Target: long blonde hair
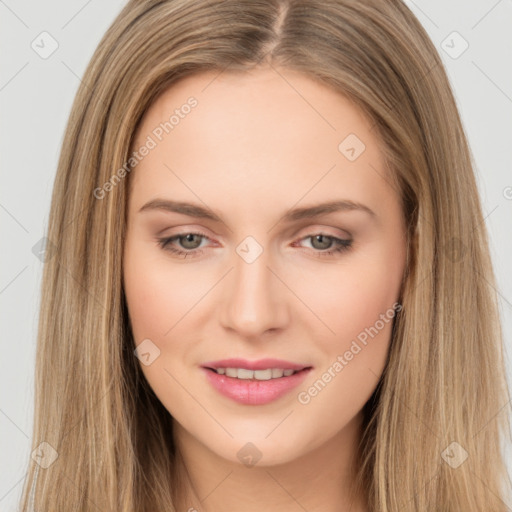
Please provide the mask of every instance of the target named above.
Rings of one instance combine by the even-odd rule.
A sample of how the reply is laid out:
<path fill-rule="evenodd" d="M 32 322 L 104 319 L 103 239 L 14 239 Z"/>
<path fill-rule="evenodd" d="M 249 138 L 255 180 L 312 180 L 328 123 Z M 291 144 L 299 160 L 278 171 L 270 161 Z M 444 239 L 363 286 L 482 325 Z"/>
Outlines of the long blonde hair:
<path fill-rule="evenodd" d="M 366 409 L 358 481 L 372 511 L 505 511 L 504 495 L 507 478 L 500 441 L 511 428 L 502 409 L 509 399 L 503 362 L 502 335 L 486 234 L 474 176 L 472 158 L 450 86 L 438 53 L 418 20 L 400 0 L 271 0 L 266 1 L 130 0 L 106 33 L 87 68 L 73 106 L 60 155 L 50 211 L 48 238 L 57 247 L 44 266 L 37 352 L 33 447 L 20 510 L 62 510 L 175 511 L 175 490 L 182 480 L 177 468 L 170 415 L 152 392 L 137 363 L 122 284 L 122 251 L 125 235 L 129 175 L 99 200 L 94 192 L 128 161 L 134 134 L 144 113 L 159 94 L 181 78 L 201 71 L 240 72 L 265 64 L 299 71 L 350 98 L 372 122 L 402 198 L 408 229 L 408 262 L 401 298 L 403 308 L 396 319 L 386 368 Z"/>

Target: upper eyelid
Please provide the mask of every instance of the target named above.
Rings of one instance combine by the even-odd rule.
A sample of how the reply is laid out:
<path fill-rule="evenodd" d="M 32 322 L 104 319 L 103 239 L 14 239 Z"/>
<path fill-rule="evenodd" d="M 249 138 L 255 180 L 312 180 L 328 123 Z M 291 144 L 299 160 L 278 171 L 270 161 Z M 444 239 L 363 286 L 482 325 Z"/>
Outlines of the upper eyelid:
<path fill-rule="evenodd" d="M 304 226 L 298 229 L 299 234 L 294 236 L 295 239 L 301 239 L 305 237 L 320 234 L 334 238 L 347 239 L 352 239 L 353 236 L 350 231 L 345 229 L 332 227 L 326 227 L 312 228 L 308 226 Z M 221 236 L 216 233 L 214 233 L 213 237 L 207 234 L 200 228 L 191 228 L 187 229 L 182 229 L 181 231 L 161 237 L 166 239 L 176 237 L 184 236 L 188 234 L 194 234 L 202 236 L 212 241 L 214 237 Z M 343 231 L 345 233 L 330 233 L 331 230 Z M 288 239 L 288 234 L 284 236 Z M 298 231 L 295 228 L 294 231 Z M 287 230 L 288 233 L 291 230 Z"/>

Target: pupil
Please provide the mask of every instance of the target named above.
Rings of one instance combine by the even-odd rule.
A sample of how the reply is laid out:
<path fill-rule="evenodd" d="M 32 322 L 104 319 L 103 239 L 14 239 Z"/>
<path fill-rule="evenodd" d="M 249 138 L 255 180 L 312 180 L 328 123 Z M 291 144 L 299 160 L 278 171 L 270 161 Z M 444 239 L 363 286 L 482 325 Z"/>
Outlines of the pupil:
<path fill-rule="evenodd" d="M 194 245 L 194 237 L 198 236 L 194 234 L 188 234 L 184 237 L 184 246 L 187 248 L 191 249 L 195 248 Z M 190 244 L 193 246 L 191 247 L 186 244 Z"/>
<path fill-rule="evenodd" d="M 322 235 L 317 235 L 312 239 L 316 242 L 317 240 L 321 242 L 320 243 L 321 247 L 317 247 L 317 248 L 322 249 L 327 249 L 330 245 L 331 240 L 330 239 L 329 237 Z M 325 240 L 325 241 L 322 247 L 322 241 Z"/>

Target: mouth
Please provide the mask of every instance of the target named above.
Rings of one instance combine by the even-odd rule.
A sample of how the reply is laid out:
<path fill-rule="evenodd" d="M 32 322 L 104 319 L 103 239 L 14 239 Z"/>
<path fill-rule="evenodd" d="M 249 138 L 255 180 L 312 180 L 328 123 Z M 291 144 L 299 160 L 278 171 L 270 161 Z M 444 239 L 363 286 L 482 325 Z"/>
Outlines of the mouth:
<path fill-rule="evenodd" d="M 312 366 L 303 365 L 281 360 L 268 359 L 251 362 L 239 359 L 232 359 L 206 363 L 202 367 L 208 381 L 214 389 L 224 396 L 238 403 L 246 405 L 263 405 L 279 399 L 288 393 L 305 379 L 307 374 L 312 370 Z"/>
<path fill-rule="evenodd" d="M 214 368 L 205 367 L 206 369 L 221 375 L 242 380 L 251 380 L 266 381 L 291 376 L 297 373 L 312 367 L 303 368 L 299 370 L 276 368 L 270 368 L 259 370 L 252 370 L 244 368 L 233 368 L 229 367 L 225 368 L 224 367 Z"/>

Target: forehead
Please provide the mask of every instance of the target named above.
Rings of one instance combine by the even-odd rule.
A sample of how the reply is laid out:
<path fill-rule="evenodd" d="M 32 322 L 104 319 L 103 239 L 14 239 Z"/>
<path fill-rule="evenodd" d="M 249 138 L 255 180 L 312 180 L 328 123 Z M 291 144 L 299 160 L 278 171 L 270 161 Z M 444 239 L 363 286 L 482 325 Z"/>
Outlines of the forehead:
<path fill-rule="evenodd" d="M 244 72 L 220 72 L 207 71 L 184 78 L 171 86 L 156 99 L 145 114 L 137 134 L 139 139 L 163 122 L 169 121 L 175 112 L 172 130 L 173 136 L 188 131 L 185 126 L 192 124 L 195 132 L 202 127 L 202 132 L 211 133 L 223 128 L 223 134 L 236 138 L 242 138 L 245 133 L 258 134 L 264 140 L 277 136 L 281 138 L 302 136 L 313 141 L 329 134 L 336 139 L 352 132 L 371 144 L 375 135 L 370 133 L 370 123 L 363 114 L 347 97 L 314 79 L 296 71 L 277 68 L 262 68 Z M 192 98 L 198 103 L 192 108 L 187 108 L 187 102 Z M 192 121 L 184 122 L 185 117 L 190 117 Z M 239 128 L 245 128 L 241 134 Z"/>
<path fill-rule="evenodd" d="M 182 79 L 160 95 L 147 111 L 138 129 L 133 150 L 141 147 L 151 139 L 154 146 L 136 167 L 132 177 L 137 202 L 153 198 L 165 191 L 182 195 L 224 199 L 255 207 L 264 197 L 291 204 L 306 196 L 308 200 L 325 199 L 326 193 L 336 198 L 346 194 L 379 202 L 383 193 L 389 194 L 389 180 L 383 179 L 386 171 L 378 140 L 369 121 L 348 98 L 311 78 L 295 71 L 266 68 L 246 72 L 205 72 Z"/>

